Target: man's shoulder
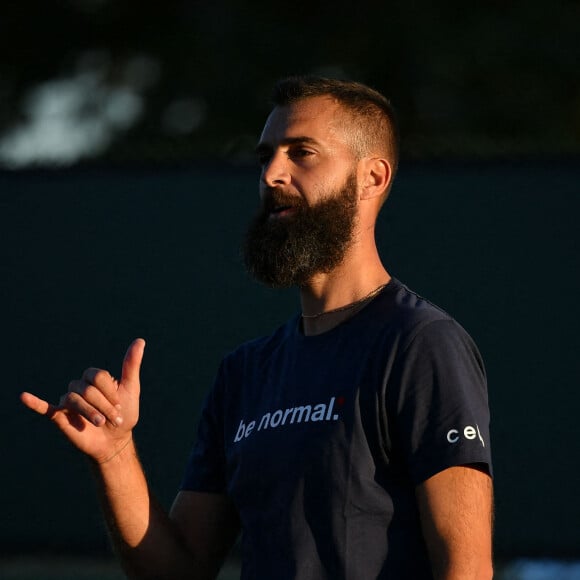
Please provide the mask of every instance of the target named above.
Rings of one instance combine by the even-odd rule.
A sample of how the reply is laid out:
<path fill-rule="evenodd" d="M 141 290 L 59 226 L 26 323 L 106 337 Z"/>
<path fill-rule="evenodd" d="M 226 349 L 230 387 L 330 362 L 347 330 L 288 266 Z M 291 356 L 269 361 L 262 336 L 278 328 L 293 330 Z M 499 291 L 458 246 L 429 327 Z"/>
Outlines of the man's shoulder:
<path fill-rule="evenodd" d="M 379 324 L 400 326 L 402 330 L 409 330 L 426 325 L 436 321 L 455 321 L 450 314 L 426 298 L 414 291 L 398 280 L 393 278 L 374 306 L 372 316 Z"/>
<path fill-rule="evenodd" d="M 423 341 L 440 343 L 442 345 L 450 341 L 473 342 L 471 336 L 455 318 L 443 309 L 395 279 L 394 284 L 389 290 L 389 294 L 377 305 L 378 310 L 373 318 L 378 324 L 382 324 L 383 328 L 392 340 L 397 340 L 400 346 L 404 348 L 414 342 L 416 338 L 421 337 Z"/>

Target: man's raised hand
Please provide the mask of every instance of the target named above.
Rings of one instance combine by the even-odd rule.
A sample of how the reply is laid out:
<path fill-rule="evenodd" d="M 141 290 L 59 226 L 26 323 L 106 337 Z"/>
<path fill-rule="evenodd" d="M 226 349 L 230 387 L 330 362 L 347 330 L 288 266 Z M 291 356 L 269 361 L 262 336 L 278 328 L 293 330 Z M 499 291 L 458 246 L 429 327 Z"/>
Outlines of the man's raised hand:
<path fill-rule="evenodd" d="M 74 445 L 98 463 L 104 463 L 121 451 L 132 440 L 132 430 L 138 421 L 140 384 L 139 373 L 145 345 L 144 339 L 136 339 L 129 347 L 123 361 L 120 381 L 113 378 L 107 371 L 93 368 L 86 369 L 81 378 L 70 383 L 68 391 L 61 399 L 58 405 L 53 405 L 28 392 L 21 393 L 21 400 L 25 406 L 51 419 Z"/>

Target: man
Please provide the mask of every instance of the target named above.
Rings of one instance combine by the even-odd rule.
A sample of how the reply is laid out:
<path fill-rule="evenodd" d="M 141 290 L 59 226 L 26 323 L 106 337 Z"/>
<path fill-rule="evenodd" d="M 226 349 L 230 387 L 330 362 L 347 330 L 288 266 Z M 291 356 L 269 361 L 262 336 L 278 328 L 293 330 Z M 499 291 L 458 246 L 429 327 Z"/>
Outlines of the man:
<path fill-rule="evenodd" d="M 486 387 L 482 362 L 473 341 L 454 320 L 391 277 L 378 256 L 374 232 L 377 217 L 390 189 L 397 162 L 397 143 L 390 104 L 377 92 L 357 83 L 307 77 L 283 80 L 276 86 L 273 108 L 259 141 L 261 210 L 248 231 L 244 249 L 246 266 L 257 278 L 273 286 L 299 286 L 302 313 L 268 336 L 246 344 L 224 359 L 203 410 L 198 437 L 179 492 L 168 516 L 156 503 L 147 486 L 131 434 L 138 417 L 139 371 L 145 343 L 139 338 L 128 348 L 119 382 L 104 370 L 87 369 L 56 407 L 26 392 L 21 398 L 28 407 L 51 418 L 79 449 L 91 457 L 113 539 L 127 573 L 134 578 L 213 578 L 241 528 L 244 579 L 483 579 L 492 577 L 491 544 L 492 494 Z"/>

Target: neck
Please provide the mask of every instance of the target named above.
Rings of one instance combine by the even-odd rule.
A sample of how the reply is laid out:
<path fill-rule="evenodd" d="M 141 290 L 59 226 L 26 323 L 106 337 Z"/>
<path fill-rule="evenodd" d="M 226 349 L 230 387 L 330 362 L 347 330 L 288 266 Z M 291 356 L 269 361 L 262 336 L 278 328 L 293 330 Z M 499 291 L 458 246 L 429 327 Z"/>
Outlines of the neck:
<path fill-rule="evenodd" d="M 391 277 L 382 264 L 376 250 L 371 255 L 367 254 L 366 259 L 361 259 L 360 252 L 352 252 L 357 255 L 346 256 L 342 264 L 330 273 L 318 274 L 300 289 L 300 294 L 303 317 L 303 330 L 306 335 L 320 334 L 333 328 L 356 313 L 372 298 L 375 291 L 389 282 Z"/>

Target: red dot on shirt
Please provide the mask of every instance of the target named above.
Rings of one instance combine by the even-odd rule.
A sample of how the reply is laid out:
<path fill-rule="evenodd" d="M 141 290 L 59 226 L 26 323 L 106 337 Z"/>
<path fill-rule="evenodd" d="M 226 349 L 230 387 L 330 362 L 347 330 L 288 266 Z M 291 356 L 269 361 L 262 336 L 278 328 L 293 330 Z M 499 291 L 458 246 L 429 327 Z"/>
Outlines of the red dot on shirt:
<path fill-rule="evenodd" d="M 344 404 L 345 400 L 346 399 L 342 396 L 339 396 L 337 399 L 337 403 L 340 407 L 341 406 Z"/>

